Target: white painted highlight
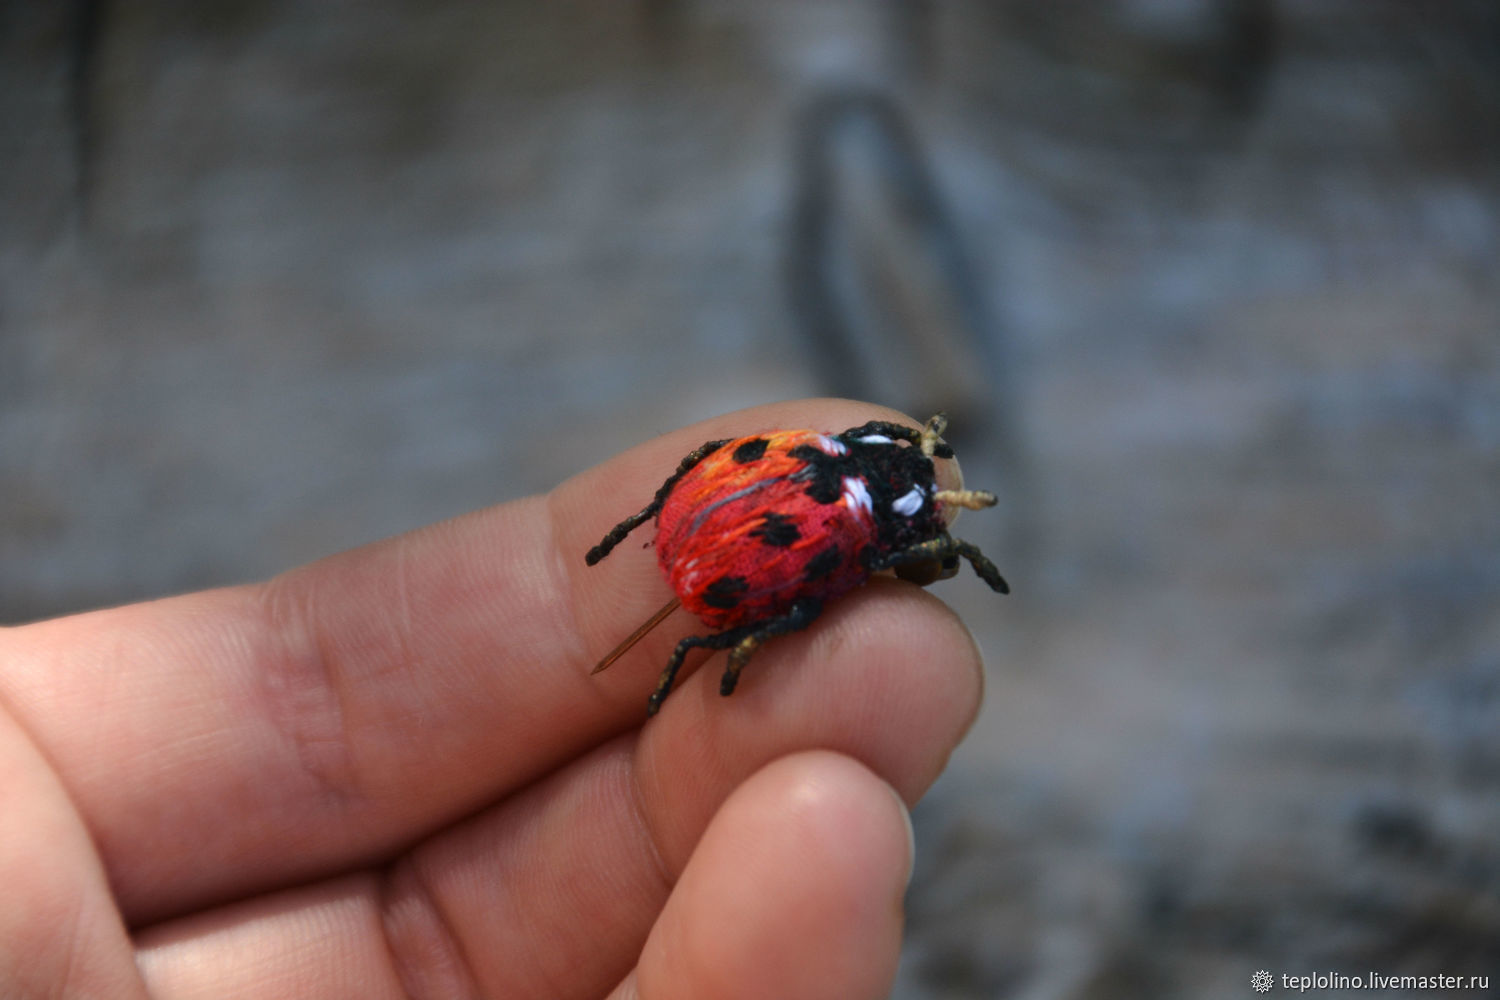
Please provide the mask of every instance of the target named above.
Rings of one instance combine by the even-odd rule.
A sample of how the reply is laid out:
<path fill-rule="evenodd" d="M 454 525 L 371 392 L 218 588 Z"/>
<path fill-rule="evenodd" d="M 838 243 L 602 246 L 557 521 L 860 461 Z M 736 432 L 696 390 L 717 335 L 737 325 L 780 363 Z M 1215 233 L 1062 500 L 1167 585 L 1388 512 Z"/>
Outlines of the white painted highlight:
<path fill-rule="evenodd" d="M 858 439 L 859 442 L 865 444 L 894 444 L 893 440 L 885 435 L 875 434 L 869 434 Z"/>
<path fill-rule="evenodd" d="M 922 508 L 925 500 L 923 489 L 914 486 L 910 491 L 892 502 L 892 511 L 907 517 L 915 516 Z"/>
<path fill-rule="evenodd" d="M 855 477 L 843 477 L 842 482 L 842 502 L 852 511 L 873 515 L 873 503 L 865 483 L 862 479 Z"/>
<path fill-rule="evenodd" d="M 817 439 L 818 445 L 825 453 L 838 456 L 847 454 L 847 447 L 841 442 L 825 435 L 818 435 Z"/>

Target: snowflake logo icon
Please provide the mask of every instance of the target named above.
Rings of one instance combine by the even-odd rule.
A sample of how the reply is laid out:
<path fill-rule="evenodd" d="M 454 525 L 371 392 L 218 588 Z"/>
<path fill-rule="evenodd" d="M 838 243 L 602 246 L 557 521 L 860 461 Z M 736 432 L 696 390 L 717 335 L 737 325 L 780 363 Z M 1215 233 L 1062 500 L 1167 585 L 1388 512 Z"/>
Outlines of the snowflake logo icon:
<path fill-rule="evenodd" d="M 1274 983 L 1271 973 L 1265 970 L 1259 970 L 1252 975 L 1251 980 L 1252 988 L 1257 992 L 1263 993 L 1271 990 Z"/>

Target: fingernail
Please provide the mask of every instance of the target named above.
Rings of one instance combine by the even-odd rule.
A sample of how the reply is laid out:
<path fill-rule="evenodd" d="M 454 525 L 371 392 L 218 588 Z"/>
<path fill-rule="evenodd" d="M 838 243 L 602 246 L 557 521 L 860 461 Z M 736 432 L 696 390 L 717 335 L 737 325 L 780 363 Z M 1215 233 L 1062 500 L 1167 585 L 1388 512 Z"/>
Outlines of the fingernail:
<path fill-rule="evenodd" d="M 900 815 L 904 822 L 908 849 L 908 861 L 904 883 L 908 888 L 913 875 L 915 863 L 915 833 L 909 810 L 899 793 L 892 787 L 888 785 L 890 791 L 897 804 Z"/>

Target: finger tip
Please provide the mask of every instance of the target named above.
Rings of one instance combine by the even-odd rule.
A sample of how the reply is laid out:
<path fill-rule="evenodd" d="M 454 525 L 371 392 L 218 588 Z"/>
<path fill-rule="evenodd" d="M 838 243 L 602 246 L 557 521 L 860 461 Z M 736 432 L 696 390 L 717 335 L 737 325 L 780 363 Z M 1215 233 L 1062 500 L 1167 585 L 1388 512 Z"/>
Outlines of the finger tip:
<path fill-rule="evenodd" d="M 915 844 L 909 813 L 899 792 L 871 769 L 854 758 L 829 750 L 809 750 L 774 761 L 751 779 L 768 787 L 766 798 L 779 797 L 787 817 L 786 828 L 797 831 L 793 836 L 808 845 L 809 860 L 819 864 L 831 859 L 857 873 L 897 873 L 891 884 L 903 890 L 909 876 Z M 748 795 L 741 809 L 754 807 Z M 747 816 L 730 816 L 731 821 L 745 820 Z"/>
<path fill-rule="evenodd" d="M 830 751 L 806 751 L 776 760 L 745 781 L 718 811 L 679 881 L 679 889 L 643 954 L 639 973 L 649 995 L 806 998 L 882 996 L 894 975 L 902 922 L 900 901 L 909 875 L 912 848 L 905 808 L 892 788 L 859 761 Z"/>

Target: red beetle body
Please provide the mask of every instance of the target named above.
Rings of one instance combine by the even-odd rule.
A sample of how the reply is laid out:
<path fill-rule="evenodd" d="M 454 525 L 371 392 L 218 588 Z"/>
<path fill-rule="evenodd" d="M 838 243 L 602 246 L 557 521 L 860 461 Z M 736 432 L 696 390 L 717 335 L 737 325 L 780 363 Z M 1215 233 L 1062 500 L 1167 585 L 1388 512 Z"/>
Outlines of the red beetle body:
<path fill-rule="evenodd" d="M 827 602 L 863 584 L 873 572 L 889 567 L 922 583 L 954 572 L 961 555 L 996 592 L 1009 592 L 1003 577 L 975 546 L 947 535 L 944 506 L 982 507 L 995 504 L 995 496 L 977 491 L 944 491 L 937 488 L 933 458 L 953 456 L 940 437 L 944 422 L 939 415 L 922 430 L 875 421 L 833 436 L 810 430 L 780 431 L 706 444 L 685 458 L 645 510 L 618 525 L 588 554 L 587 563 L 596 564 L 635 527 L 656 515 L 658 561 L 680 602 L 719 634 L 687 637 L 678 645 L 647 707 L 654 715 L 690 647 L 733 648 L 720 692 L 730 694 L 745 661 L 766 638 L 808 626 Z"/>
<path fill-rule="evenodd" d="M 677 483 L 658 515 L 657 553 L 662 570 L 685 607 L 714 629 L 732 628 L 787 612 L 794 599 L 811 594 L 830 600 L 862 584 L 869 574 L 857 556 L 879 540 L 872 497 L 862 478 L 839 476 L 838 498 L 822 503 L 808 493 L 814 461 L 848 456 L 849 445 L 813 431 L 785 431 L 731 441 L 714 451 Z"/>

